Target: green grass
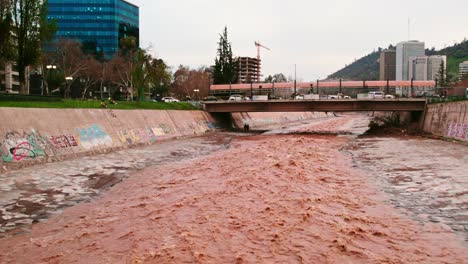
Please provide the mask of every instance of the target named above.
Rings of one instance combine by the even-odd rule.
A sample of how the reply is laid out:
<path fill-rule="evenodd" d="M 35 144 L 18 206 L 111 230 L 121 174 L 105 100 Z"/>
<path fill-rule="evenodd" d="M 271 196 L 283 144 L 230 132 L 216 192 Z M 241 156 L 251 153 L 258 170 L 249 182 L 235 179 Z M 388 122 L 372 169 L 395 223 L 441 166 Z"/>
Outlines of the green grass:
<path fill-rule="evenodd" d="M 72 100 L 65 100 L 49 102 L 33 101 L 4 101 L 0 100 L 0 107 L 7 107 L 30 108 L 56 108 L 95 109 L 104 109 L 101 105 L 101 101 L 92 100 L 88 101 Z M 109 109 L 118 109 L 133 110 L 137 109 L 170 110 L 197 110 L 198 108 L 188 103 L 182 102 L 174 103 L 152 102 L 141 102 L 119 101 L 114 105 L 106 101 L 107 107 Z"/>

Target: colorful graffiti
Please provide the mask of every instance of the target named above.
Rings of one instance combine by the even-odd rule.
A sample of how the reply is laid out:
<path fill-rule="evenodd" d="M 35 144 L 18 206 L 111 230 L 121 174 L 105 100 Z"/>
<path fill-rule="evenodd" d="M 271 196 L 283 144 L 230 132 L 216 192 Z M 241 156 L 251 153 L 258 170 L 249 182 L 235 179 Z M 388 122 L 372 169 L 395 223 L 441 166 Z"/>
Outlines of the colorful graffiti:
<path fill-rule="evenodd" d="M 163 136 L 169 133 L 168 131 L 170 131 L 167 126 L 163 125 L 158 126 L 160 127 L 148 127 L 140 129 L 127 129 L 119 131 L 117 134 L 122 143 L 134 144 L 139 143 L 153 143 L 158 136 Z"/>
<path fill-rule="evenodd" d="M 49 139 L 50 143 L 57 149 L 68 148 L 73 147 L 77 147 L 78 145 L 77 141 L 76 141 L 74 136 L 70 135 L 61 135 L 59 136 L 50 136 Z"/>
<path fill-rule="evenodd" d="M 463 140 L 468 140 L 468 124 L 454 123 L 450 123 L 448 126 L 447 132 L 447 136 L 450 137 Z"/>
<path fill-rule="evenodd" d="M 79 142 L 84 149 L 90 149 L 101 146 L 111 146 L 113 142 L 111 137 L 98 126 L 98 125 L 95 124 L 90 127 L 84 128 L 80 128 L 76 129 L 79 135 Z"/>
<path fill-rule="evenodd" d="M 6 133 L 4 137 L 0 142 L 0 153 L 1 159 L 5 162 L 17 162 L 25 160 L 36 159 L 41 157 L 52 156 L 54 155 L 51 144 L 39 134 L 33 130 L 31 133 L 25 133 L 21 134 L 17 132 L 12 132 Z"/>

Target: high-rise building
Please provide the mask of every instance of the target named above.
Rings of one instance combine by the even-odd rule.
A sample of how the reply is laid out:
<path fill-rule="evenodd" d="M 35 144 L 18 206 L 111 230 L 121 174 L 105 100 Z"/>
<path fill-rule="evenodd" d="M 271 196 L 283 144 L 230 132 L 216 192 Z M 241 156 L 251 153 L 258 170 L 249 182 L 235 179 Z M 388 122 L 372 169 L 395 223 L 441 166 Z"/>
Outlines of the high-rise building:
<path fill-rule="evenodd" d="M 420 57 L 425 56 L 425 47 L 424 42 L 414 41 L 407 41 L 398 43 L 396 49 L 396 80 L 410 80 L 409 73 L 410 68 L 409 61 L 410 57 Z"/>
<path fill-rule="evenodd" d="M 260 69 L 260 62 L 257 58 L 245 57 L 236 57 L 234 60 L 236 71 L 238 78 L 238 83 L 254 83 L 258 82 L 257 74 Z"/>
<path fill-rule="evenodd" d="M 468 79 L 468 61 L 465 61 L 459 64 L 459 72 L 460 80 L 464 79 Z"/>
<path fill-rule="evenodd" d="M 396 72 L 396 51 L 391 49 L 386 49 L 381 52 L 380 57 L 380 80 L 395 80 Z"/>
<path fill-rule="evenodd" d="M 13 93 L 18 93 L 20 84 L 19 81 L 19 75 L 18 71 L 14 68 L 14 64 L 10 62 L 5 64 L 3 69 L 0 69 L 0 92 Z"/>
<path fill-rule="evenodd" d="M 411 80 L 427 80 L 428 75 L 427 70 L 428 72 L 428 57 L 426 56 L 421 56 L 419 57 L 411 57 L 409 58 L 408 79 Z"/>
<path fill-rule="evenodd" d="M 58 28 L 53 40 L 57 40 L 62 38 L 75 39 L 82 43 L 95 48 L 97 52 L 103 51 L 105 57 L 109 58 L 117 53 L 120 39 L 132 36 L 137 39 L 137 44 L 139 44 L 139 8 L 136 6 L 124 0 L 48 0 L 48 19 L 56 19 Z"/>
<path fill-rule="evenodd" d="M 444 55 L 433 55 L 435 56 L 428 56 L 428 61 L 427 80 L 435 80 L 440 79 L 439 74 L 442 63 L 444 64 L 444 76 L 446 75 L 447 67 L 447 57 Z"/>
<path fill-rule="evenodd" d="M 444 75 L 445 76 L 446 69 L 446 55 L 436 55 L 434 56 L 430 56 L 410 57 L 409 62 L 410 67 L 409 68 L 409 79 L 418 80 L 434 80 L 439 79 L 440 69 L 443 62 L 445 66 Z"/>

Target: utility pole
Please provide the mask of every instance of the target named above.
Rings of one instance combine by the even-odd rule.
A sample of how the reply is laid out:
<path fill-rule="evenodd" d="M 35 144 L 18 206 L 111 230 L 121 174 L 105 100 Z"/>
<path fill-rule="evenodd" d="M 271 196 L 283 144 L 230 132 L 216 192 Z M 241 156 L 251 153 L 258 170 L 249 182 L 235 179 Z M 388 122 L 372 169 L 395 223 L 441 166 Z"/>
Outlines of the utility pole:
<path fill-rule="evenodd" d="M 296 89 L 297 91 L 296 84 L 297 86 L 296 81 L 296 63 L 294 66 L 294 96 L 296 96 Z"/>

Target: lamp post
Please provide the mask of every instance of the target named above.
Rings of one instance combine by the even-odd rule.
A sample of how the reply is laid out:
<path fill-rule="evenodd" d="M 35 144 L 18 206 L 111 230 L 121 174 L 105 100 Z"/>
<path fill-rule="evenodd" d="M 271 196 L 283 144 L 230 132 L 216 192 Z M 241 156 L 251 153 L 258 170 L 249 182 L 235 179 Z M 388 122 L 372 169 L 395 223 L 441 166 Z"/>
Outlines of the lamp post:
<path fill-rule="evenodd" d="M 296 63 L 294 66 L 294 98 L 297 94 L 296 95 L 297 89 L 296 84 L 297 86 L 296 79 Z"/>
<path fill-rule="evenodd" d="M 73 81 L 73 77 L 69 76 L 65 78 L 67 85 L 65 93 L 65 98 L 69 98 L 70 94 L 70 88 L 71 84 Z"/>
<path fill-rule="evenodd" d="M 197 101 L 199 101 L 199 89 L 194 89 L 194 91 L 196 95 Z"/>
<path fill-rule="evenodd" d="M 57 68 L 57 66 L 55 65 L 46 65 L 47 72 L 45 78 L 45 83 L 44 81 L 46 87 L 46 91 L 45 91 L 48 96 L 49 93 L 49 88 L 48 79 L 50 70 L 56 70 Z M 42 94 L 43 96 L 44 94 L 44 87 L 43 85 Z"/>

